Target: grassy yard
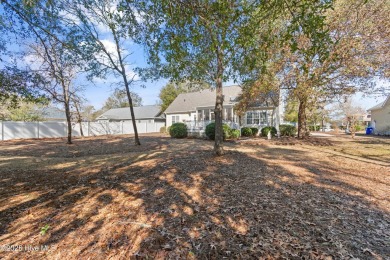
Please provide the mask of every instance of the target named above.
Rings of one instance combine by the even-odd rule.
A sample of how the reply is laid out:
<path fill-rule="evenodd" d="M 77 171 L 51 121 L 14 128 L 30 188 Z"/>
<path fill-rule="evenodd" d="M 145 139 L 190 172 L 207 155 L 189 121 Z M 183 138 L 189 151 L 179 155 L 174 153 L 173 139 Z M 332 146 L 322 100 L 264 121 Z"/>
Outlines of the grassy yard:
<path fill-rule="evenodd" d="M 327 138 L 312 138 L 307 141 L 293 139 L 271 140 L 255 139 L 226 143 L 227 155 L 216 158 L 212 152 L 213 142 L 193 139 L 176 140 L 162 135 L 148 135 L 141 138 L 142 147 L 134 147 L 131 137 L 123 136 L 76 139 L 73 145 L 66 145 L 62 139 L 4 141 L 0 143 L 0 258 L 11 259 L 19 258 L 88 259 L 170 258 L 191 259 L 251 258 L 272 259 L 390 259 L 390 139 L 359 136 L 354 140 L 344 136 L 335 136 Z"/>

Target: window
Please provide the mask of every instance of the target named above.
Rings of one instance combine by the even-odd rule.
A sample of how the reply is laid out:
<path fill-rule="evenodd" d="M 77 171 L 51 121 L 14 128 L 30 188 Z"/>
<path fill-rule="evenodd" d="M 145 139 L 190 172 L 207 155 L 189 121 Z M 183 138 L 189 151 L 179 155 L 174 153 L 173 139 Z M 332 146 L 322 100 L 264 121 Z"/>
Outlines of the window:
<path fill-rule="evenodd" d="M 266 125 L 268 124 L 267 119 L 267 112 L 265 111 L 248 111 L 246 114 L 246 124 L 249 125 Z"/>
<path fill-rule="evenodd" d="M 246 113 L 246 121 L 248 122 L 246 122 L 248 125 L 253 124 L 253 112 L 250 111 Z"/>
<path fill-rule="evenodd" d="M 205 110 L 204 111 L 204 120 L 206 121 L 210 120 L 210 111 L 211 110 L 207 109 Z"/>
<path fill-rule="evenodd" d="M 172 124 L 177 123 L 181 120 L 180 119 L 179 116 L 172 116 Z"/>
<path fill-rule="evenodd" d="M 261 111 L 260 113 L 259 111 L 260 117 L 260 124 L 263 125 L 268 125 L 267 114 L 267 112 L 265 111 Z"/>
<path fill-rule="evenodd" d="M 232 114 L 233 109 L 231 108 L 227 108 L 227 120 L 232 121 L 233 121 L 233 112 Z"/>

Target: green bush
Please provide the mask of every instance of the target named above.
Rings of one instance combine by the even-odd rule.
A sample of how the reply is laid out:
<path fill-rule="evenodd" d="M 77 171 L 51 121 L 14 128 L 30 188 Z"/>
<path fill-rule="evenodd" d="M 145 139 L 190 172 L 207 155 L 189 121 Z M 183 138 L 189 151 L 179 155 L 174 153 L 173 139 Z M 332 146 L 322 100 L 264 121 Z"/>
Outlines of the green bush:
<path fill-rule="evenodd" d="M 252 136 L 252 132 L 251 128 L 247 127 L 243 127 L 242 129 L 241 127 L 241 134 L 242 136 L 246 136 L 247 137 Z"/>
<path fill-rule="evenodd" d="M 296 132 L 296 127 L 292 125 L 280 125 L 279 127 L 281 136 L 295 136 Z"/>
<path fill-rule="evenodd" d="M 174 138 L 183 138 L 187 137 L 187 126 L 183 123 L 175 123 L 170 126 L 169 131 L 170 136 Z"/>
<path fill-rule="evenodd" d="M 259 130 L 257 127 L 252 127 L 250 128 L 252 132 L 252 135 L 255 136 L 258 134 Z"/>
<path fill-rule="evenodd" d="M 215 140 L 215 122 L 212 122 L 206 126 L 205 133 L 208 138 L 212 140 Z M 231 129 L 227 124 L 223 124 L 223 140 L 230 138 L 231 130 Z"/>
<path fill-rule="evenodd" d="M 308 127 L 310 131 L 320 131 L 320 128 L 322 127 L 318 126 L 309 125 Z"/>
<path fill-rule="evenodd" d="M 160 133 L 167 133 L 167 128 L 164 126 L 160 128 Z"/>
<path fill-rule="evenodd" d="M 355 131 L 360 132 L 358 131 L 362 131 L 366 128 L 364 126 L 360 125 L 356 125 L 355 127 Z"/>
<path fill-rule="evenodd" d="M 271 126 L 266 126 L 268 127 L 263 127 L 261 130 L 261 135 L 266 137 L 267 135 L 268 137 L 268 132 L 271 132 L 271 136 L 275 136 L 277 133 L 277 131 L 275 127 Z"/>
<path fill-rule="evenodd" d="M 240 130 L 236 129 L 231 129 L 230 133 L 230 137 L 234 139 L 238 139 L 240 136 Z"/>

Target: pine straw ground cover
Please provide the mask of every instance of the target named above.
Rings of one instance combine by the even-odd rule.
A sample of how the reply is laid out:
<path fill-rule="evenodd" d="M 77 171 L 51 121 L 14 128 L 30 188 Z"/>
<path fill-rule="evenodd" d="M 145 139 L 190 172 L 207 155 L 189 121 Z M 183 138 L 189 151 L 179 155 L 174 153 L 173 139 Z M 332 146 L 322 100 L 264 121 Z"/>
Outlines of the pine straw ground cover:
<path fill-rule="evenodd" d="M 312 138 L 310 142 L 290 145 L 291 141 L 257 139 L 251 142 L 226 142 L 227 155 L 216 158 L 211 151 L 213 143 L 209 141 L 189 139 L 177 140 L 159 135 L 142 137 L 142 147 L 133 147 L 131 137 L 125 136 L 77 139 L 69 146 L 59 139 L 10 141 L 0 143 L 0 258 L 11 259 L 127 259 L 131 258 L 150 259 L 176 258 L 181 259 L 252 259 L 390 259 L 390 167 L 385 165 L 327 152 L 346 142 L 333 136 L 330 141 Z"/>

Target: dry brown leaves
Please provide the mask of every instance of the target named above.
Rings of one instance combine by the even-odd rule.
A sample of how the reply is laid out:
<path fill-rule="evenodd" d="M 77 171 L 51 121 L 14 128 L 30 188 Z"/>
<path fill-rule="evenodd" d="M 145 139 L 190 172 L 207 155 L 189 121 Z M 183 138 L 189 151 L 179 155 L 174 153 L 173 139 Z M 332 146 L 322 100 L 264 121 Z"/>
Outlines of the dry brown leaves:
<path fill-rule="evenodd" d="M 262 140 L 226 144 L 227 155 L 216 158 L 211 151 L 212 142 L 192 139 L 176 140 L 161 136 L 149 136 L 142 138 L 142 147 L 133 147 L 130 137 L 79 138 L 72 147 L 62 144 L 63 140 L 33 140 L 1 143 L 0 157 L 0 245 L 49 245 L 47 250 L 0 251 L 0 257 L 29 259 L 34 258 L 89 258 L 102 259 L 155 258 L 219 259 L 223 258 L 298 259 L 386 259 L 390 257 L 390 236 L 389 167 L 321 152 L 321 144 L 288 145 Z M 338 141 L 332 140 L 319 141 L 327 146 L 338 147 Z M 45 225 L 50 226 L 45 234 L 39 233 Z M 307 147 L 319 148 L 308 151 Z"/>

